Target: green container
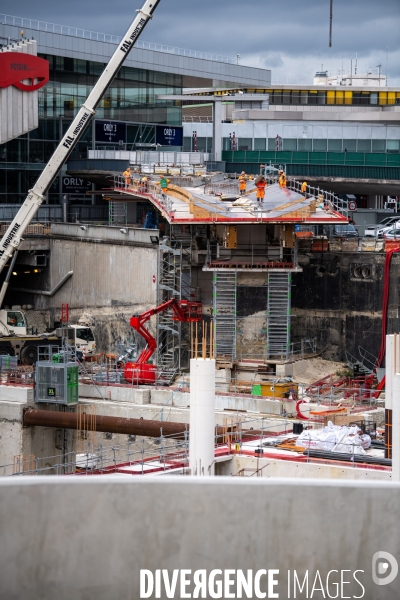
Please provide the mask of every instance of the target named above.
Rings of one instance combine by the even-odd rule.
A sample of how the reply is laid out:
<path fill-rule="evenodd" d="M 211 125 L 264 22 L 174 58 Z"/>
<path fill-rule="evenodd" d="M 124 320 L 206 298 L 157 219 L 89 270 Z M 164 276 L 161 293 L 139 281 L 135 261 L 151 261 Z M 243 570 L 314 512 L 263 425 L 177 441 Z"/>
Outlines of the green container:
<path fill-rule="evenodd" d="M 262 391 L 261 384 L 254 384 L 252 388 L 252 395 L 255 396 L 260 396 L 262 395 Z"/>

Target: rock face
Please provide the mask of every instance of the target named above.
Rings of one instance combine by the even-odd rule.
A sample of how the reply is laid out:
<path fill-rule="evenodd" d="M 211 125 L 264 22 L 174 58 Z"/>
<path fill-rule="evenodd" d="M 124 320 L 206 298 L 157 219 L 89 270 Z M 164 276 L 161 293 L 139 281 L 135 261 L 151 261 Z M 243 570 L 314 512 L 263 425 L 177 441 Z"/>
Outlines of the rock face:
<path fill-rule="evenodd" d="M 323 357 L 334 360 L 345 360 L 345 350 L 354 356 L 359 357 L 359 345 L 377 357 L 379 349 L 382 329 L 382 301 L 385 254 L 368 252 L 336 253 L 301 254 L 299 262 L 304 272 L 293 276 L 292 305 L 292 337 L 293 341 L 309 337 L 317 337 L 319 351 L 323 350 Z M 399 293 L 400 257 L 394 256 L 391 265 L 390 291 L 387 329 L 388 333 L 399 332 Z"/>

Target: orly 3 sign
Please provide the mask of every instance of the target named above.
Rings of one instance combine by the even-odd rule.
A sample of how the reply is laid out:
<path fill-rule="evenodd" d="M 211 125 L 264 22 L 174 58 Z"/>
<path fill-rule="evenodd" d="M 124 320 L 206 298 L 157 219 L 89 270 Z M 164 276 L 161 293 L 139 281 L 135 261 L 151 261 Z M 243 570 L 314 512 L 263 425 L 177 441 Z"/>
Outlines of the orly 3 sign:
<path fill-rule="evenodd" d="M 49 62 L 46 60 L 33 55 L 14 52 L 4 52 L 0 54 L 0 88 L 6 88 L 13 86 L 23 91 L 31 92 L 39 89 L 45 85 L 49 80 Z M 28 81 L 30 83 L 22 83 Z"/>
<path fill-rule="evenodd" d="M 173 127 L 160 125 L 156 125 L 156 144 L 163 146 L 173 146 L 178 147 L 183 145 L 183 127 Z"/>

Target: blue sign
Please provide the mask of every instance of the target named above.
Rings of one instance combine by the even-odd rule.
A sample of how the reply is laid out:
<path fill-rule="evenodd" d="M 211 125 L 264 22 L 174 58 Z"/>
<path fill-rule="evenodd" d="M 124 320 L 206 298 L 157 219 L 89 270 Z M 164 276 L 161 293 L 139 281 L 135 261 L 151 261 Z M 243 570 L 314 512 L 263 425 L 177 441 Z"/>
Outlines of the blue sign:
<path fill-rule="evenodd" d="M 127 128 L 126 123 L 114 121 L 96 120 L 95 123 L 95 138 L 96 142 L 102 142 L 118 144 L 121 142 L 126 144 L 127 134 Z"/>
<path fill-rule="evenodd" d="M 156 144 L 163 146 L 183 146 L 183 127 L 173 127 L 165 125 L 156 125 Z"/>

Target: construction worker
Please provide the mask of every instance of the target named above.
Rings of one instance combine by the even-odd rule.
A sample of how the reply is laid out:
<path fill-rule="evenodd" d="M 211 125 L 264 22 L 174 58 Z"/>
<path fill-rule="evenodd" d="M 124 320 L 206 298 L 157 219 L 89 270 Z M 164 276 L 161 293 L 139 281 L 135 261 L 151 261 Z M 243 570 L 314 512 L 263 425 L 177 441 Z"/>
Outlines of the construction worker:
<path fill-rule="evenodd" d="M 170 182 L 170 180 L 165 177 L 167 176 L 161 176 L 160 179 L 160 186 L 163 193 L 167 193 L 168 189 L 168 185 Z"/>
<path fill-rule="evenodd" d="M 124 172 L 123 175 L 124 176 L 126 185 L 129 186 L 131 182 L 131 171 L 129 166 Z"/>
<path fill-rule="evenodd" d="M 304 181 L 301 186 L 301 193 L 305 194 L 307 190 L 307 183 L 308 182 Z"/>
<path fill-rule="evenodd" d="M 265 179 L 263 176 L 256 184 L 257 190 L 256 195 L 258 203 L 262 204 L 265 196 L 265 189 L 267 184 Z"/>
<path fill-rule="evenodd" d="M 281 188 L 286 188 L 286 176 L 282 169 L 281 171 L 280 169 L 279 174 L 279 184 Z"/>
<path fill-rule="evenodd" d="M 143 177 L 141 180 L 142 193 L 143 192 L 147 192 L 148 185 L 148 181 L 147 177 Z"/>
<path fill-rule="evenodd" d="M 240 195 L 244 195 L 245 191 L 246 193 L 246 188 L 247 184 L 246 183 L 245 173 L 243 170 L 241 174 L 239 177 L 239 187 Z"/>

